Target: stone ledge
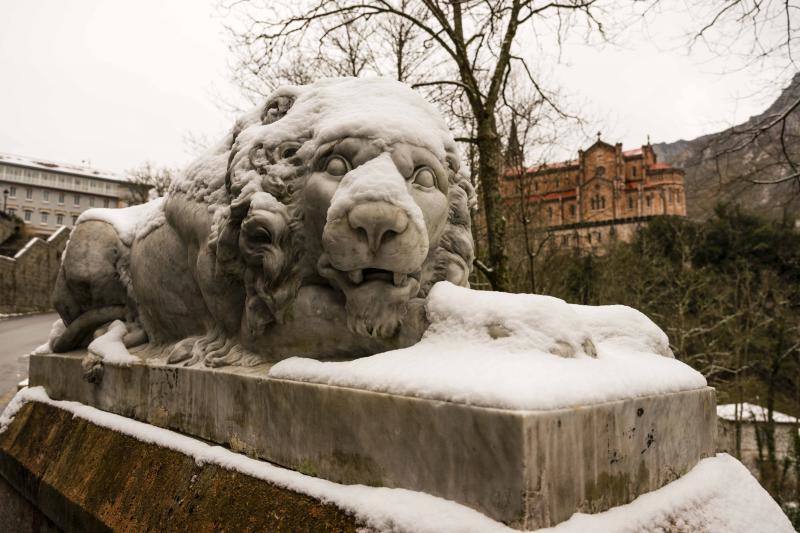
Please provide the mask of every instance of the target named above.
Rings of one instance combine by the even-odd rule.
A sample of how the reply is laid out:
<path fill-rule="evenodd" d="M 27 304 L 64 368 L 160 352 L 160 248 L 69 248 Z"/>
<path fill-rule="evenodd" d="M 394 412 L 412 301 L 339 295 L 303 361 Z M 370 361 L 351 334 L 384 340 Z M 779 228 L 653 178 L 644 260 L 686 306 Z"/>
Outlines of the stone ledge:
<path fill-rule="evenodd" d="M 418 490 L 463 503 L 512 526 L 529 529 L 557 524 L 577 511 L 596 512 L 632 501 L 636 496 L 661 487 L 686 472 L 702 458 L 714 455 L 715 412 L 714 391 L 710 388 L 553 411 L 517 411 L 479 407 L 268 378 L 263 368 L 227 368 L 219 370 L 140 364 L 127 367 L 105 365 L 103 380 L 98 386 L 82 381 L 81 354 L 32 355 L 30 365 L 30 385 L 43 385 L 52 399 L 71 400 L 215 442 L 296 470 L 341 483 L 357 483 Z"/>
<path fill-rule="evenodd" d="M 358 531 L 360 526 L 353 517 L 334 506 L 249 476 L 213 465 L 198 466 L 193 458 L 92 424 L 54 406 L 34 402 L 24 405 L 6 432 L 0 435 L 0 475 L 60 529 L 66 531 L 168 531 L 172 530 L 213 531 L 237 530 L 260 531 Z"/>

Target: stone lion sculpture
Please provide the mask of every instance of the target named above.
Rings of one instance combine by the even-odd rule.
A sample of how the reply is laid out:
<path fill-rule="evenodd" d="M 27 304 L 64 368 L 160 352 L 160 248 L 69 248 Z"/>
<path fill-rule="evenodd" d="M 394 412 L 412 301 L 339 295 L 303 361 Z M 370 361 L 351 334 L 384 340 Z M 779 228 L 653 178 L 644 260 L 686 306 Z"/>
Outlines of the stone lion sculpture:
<path fill-rule="evenodd" d="M 215 366 L 279 360 L 296 354 L 328 358 L 353 358 L 415 343 L 425 329 L 424 298 L 434 282 L 445 280 L 466 287 L 474 255 L 469 213 L 475 193 L 460 169 L 459 155 L 449 129 L 434 107 L 405 85 L 387 79 L 328 79 L 311 85 L 280 87 L 264 104 L 240 118 L 229 134 L 213 149 L 188 166 L 163 199 L 121 210 L 90 209 L 81 216 L 65 251 L 54 294 L 54 303 L 66 327 L 50 344 L 59 353 L 85 346 L 114 320 L 124 320 L 127 332 L 122 340 L 127 347 L 148 343 L 145 351 L 164 354 L 169 362 Z"/>

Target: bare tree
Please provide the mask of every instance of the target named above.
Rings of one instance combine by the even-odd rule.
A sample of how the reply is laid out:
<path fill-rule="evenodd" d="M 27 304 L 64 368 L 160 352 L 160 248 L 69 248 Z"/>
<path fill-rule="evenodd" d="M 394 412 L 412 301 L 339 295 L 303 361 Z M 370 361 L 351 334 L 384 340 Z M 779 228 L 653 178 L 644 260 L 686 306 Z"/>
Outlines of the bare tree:
<path fill-rule="evenodd" d="M 763 75 L 768 85 L 791 83 L 778 101 L 765 113 L 710 139 L 703 151 L 703 160 L 708 168 L 715 171 L 722 185 L 752 186 L 794 184 L 794 189 L 784 189 L 780 192 L 791 192 L 793 197 L 800 194 L 800 79 L 796 48 L 800 42 L 800 5 L 790 0 L 694 0 L 689 4 L 697 24 L 689 35 L 690 49 L 703 47 L 714 57 L 724 59 L 728 69 L 745 70 Z"/>
<path fill-rule="evenodd" d="M 148 161 L 142 165 L 127 172 L 128 204 L 133 205 L 145 203 L 155 197 L 163 196 L 167 192 L 175 177 L 175 170 L 165 167 L 156 167 Z"/>
<path fill-rule="evenodd" d="M 476 145 L 479 183 L 487 238 L 486 263 L 476 263 L 495 290 L 508 290 L 508 259 L 505 246 L 506 226 L 498 180 L 504 169 L 502 140 L 499 131 L 498 112 L 506 95 L 507 82 L 513 70 L 520 72 L 545 103 L 558 112 L 562 112 L 545 85 L 534 75 L 516 41 L 521 28 L 526 27 L 535 32 L 538 24 L 553 32 L 553 46 L 579 25 L 584 29 L 604 31 L 596 16 L 595 0 L 567 0 L 556 2 L 530 0 L 462 1 L 435 2 L 431 0 L 381 0 L 367 3 L 356 0 L 307 0 L 288 5 L 266 4 L 253 0 L 236 2 L 227 7 L 241 15 L 242 22 L 234 29 L 234 48 L 238 53 L 243 71 L 259 77 L 292 64 L 292 53 L 307 47 L 310 41 L 322 43 L 347 28 L 366 27 L 383 23 L 383 27 L 398 28 L 405 24 L 406 32 L 395 32 L 395 44 L 404 43 L 407 37 L 419 35 L 424 45 L 432 48 L 430 53 L 417 54 L 394 70 L 397 75 L 417 88 L 436 90 L 457 109 L 463 101 L 475 126 L 463 130 L 473 133 L 460 139 Z M 409 59 L 409 47 L 405 46 L 392 48 L 398 58 Z"/>

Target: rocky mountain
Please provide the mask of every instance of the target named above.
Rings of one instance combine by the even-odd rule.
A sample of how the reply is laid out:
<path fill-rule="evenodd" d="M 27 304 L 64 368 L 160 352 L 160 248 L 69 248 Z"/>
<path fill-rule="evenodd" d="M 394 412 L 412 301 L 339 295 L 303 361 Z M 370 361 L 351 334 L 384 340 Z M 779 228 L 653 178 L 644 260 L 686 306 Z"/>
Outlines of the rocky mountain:
<path fill-rule="evenodd" d="M 787 179 L 800 171 L 800 73 L 797 73 L 775 102 L 763 112 L 732 128 L 693 139 L 652 145 L 660 161 L 664 161 L 686 170 L 686 190 L 688 214 L 691 218 L 702 219 L 710 217 L 717 202 L 730 202 L 774 219 L 800 220 L 800 178 Z M 783 180 L 779 183 L 766 185 L 756 182 L 773 182 Z"/>

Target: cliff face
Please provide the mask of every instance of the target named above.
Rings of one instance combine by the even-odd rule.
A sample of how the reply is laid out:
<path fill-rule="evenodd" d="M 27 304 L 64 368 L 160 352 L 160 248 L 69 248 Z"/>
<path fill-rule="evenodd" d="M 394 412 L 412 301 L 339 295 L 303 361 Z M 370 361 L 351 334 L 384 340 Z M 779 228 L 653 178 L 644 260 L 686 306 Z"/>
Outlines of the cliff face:
<path fill-rule="evenodd" d="M 702 136 L 692 140 L 681 140 L 671 143 L 654 143 L 653 147 L 660 160 L 686 170 L 686 191 L 688 216 L 695 219 L 703 219 L 711 216 L 715 203 L 730 202 L 774 219 L 800 219 L 800 186 L 797 179 L 774 185 L 755 184 L 751 181 L 771 181 L 797 172 L 788 161 L 800 164 L 800 73 L 796 73 L 789 85 L 768 109 L 741 124 L 720 132 Z M 779 118 L 786 116 L 785 123 Z"/>

